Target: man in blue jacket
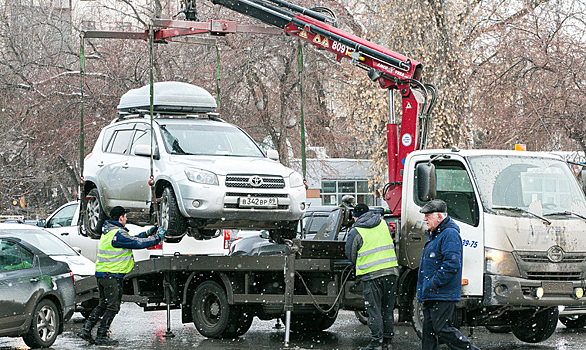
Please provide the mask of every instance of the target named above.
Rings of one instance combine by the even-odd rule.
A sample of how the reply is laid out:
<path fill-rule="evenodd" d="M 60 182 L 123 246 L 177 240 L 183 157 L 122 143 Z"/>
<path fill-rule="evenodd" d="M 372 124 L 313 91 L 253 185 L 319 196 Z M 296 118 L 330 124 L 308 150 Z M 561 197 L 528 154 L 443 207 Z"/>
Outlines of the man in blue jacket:
<path fill-rule="evenodd" d="M 398 263 L 395 253 L 393 240 L 387 224 L 378 213 L 370 212 L 367 205 L 359 202 L 354 209 L 353 215 L 356 221 L 348 236 L 345 247 L 345 253 L 349 260 L 356 265 L 356 276 L 362 280 L 364 300 L 368 317 L 368 326 L 371 331 L 371 339 L 369 344 L 360 350 L 391 350 L 394 324 L 393 312 L 395 301 L 396 280 L 398 275 Z"/>
<path fill-rule="evenodd" d="M 127 210 L 120 206 L 116 206 L 109 211 L 111 220 L 107 220 L 104 224 L 103 230 L 98 247 L 95 276 L 97 280 L 99 295 L 99 304 L 91 313 L 78 336 L 87 341 L 99 345 L 118 345 L 117 341 L 109 338 L 108 333 L 109 328 L 121 305 L 123 281 L 124 276 L 132 270 L 134 263 L 132 249 L 141 249 L 158 245 L 164 237 L 165 229 L 155 227 L 136 236 L 129 235 L 128 230 L 125 226 L 127 221 Z M 101 318 L 101 322 L 97 332 L 97 336 L 94 341 L 91 331 Z"/>
<path fill-rule="evenodd" d="M 425 244 L 422 255 L 419 269 L 417 285 L 417 300 L 422 303 L 424 317 L 422 335 L 422 350 L 438 350 L 440 340 L 447 344 L 450 349 L 468 349 L 479 350 L 456 328 L 451 326 L 450 320 L 455 309 L 456 302 L 460 300 L 461 294 L 462 262 L 462 244 L 459 227 L 447 214 L 447 206 L 444 201 L 437 199 L 427 202 L 420 211 L 425 215 L 424 220 L 427 224 L 429 238 Z"/>

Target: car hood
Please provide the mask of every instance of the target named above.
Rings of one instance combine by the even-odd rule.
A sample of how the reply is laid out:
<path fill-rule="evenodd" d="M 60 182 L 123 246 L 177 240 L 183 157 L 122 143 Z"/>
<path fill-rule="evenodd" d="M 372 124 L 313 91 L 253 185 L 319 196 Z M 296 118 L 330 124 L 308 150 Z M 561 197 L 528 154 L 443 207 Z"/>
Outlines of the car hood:
<path fill-rule="evenodd" d="M 61 256 L 51 255 L 51 258 L 55 260 L 67 263 L 74 275 L 85 276 L 91 276 L 95 274 L 95 263 L 88 259 L 82 256 Z"/>
<path fill-rule="evenodd" d="M 247 157 L 223 156 L 196 156 L 174 155 L 170 157 L 169 166 L 174 168 L 179 165 L 198 168 L 214 172 L 218 175 L 226 175 L 235 172 L 236 168 L 238 174 L 264 174 L 279 175 L 287 178 L 291 174 L 292 170 L 284 166 L 278 162 L 267 158 Z"/>

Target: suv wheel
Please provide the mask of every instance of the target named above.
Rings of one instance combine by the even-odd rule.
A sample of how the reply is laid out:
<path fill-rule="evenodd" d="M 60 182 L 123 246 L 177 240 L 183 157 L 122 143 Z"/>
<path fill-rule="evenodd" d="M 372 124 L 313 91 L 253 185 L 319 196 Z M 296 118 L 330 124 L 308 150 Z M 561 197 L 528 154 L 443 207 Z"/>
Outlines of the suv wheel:
<path fill-rule="evenodd" d="M 180 241 L 185 234 L 187 229 L 187 221 L 182 215 L 178 207 L 177 201 L 175 197 L 173 189 L 170 187 L 165 187 L 163 191 L 159 207 L 160 223 L 161 227 L 167 230 L 165 241 L 171 243 L 176 243 Z"/>
<path fill-rule="evenodd" d="M 106 216 L 101 206 L 99 199 L 99 193 L 97 188 L 93 188 L 89 191 L 85 211 L 85 215 L 83 215 L 83 224 L 85 232 L 84 232 L 89 238 L 99 239 L 102 233 L 102 229 Z"/>

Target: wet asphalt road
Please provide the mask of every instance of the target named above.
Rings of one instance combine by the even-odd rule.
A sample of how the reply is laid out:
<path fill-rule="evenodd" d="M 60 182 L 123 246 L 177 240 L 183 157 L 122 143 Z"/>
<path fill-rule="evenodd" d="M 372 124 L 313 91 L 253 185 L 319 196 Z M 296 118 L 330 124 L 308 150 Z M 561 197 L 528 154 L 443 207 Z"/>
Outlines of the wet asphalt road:
<path fill-rule="evenodd" d="M 172 330 L 176 337 L 164 338 L 167 326 L 166 311 L 143 312 L 141 308 L 133 304 L 125 303 L 113 323 L 112 330 L 112 337 L 120 341 L 119 349 L 226 349 L 283 349 L 284 328 L 274 329 L 275 322 L 255 320 L 250 330 L 243 336 L 234 340 L 223 339 L 219 340 L 203 338 L 192 324 L 180 324 L 180 310 L 172 310 Z M 360 323 L 355 317 L 353 312 L 342 311 L 333 326 L 325 332 L 311 335 L 291 334 L 289 349 L 303 349 L 346 350 L 355 349 L 368 343 L 369 337 L 368 328 Z M 578 330 L 570 330 L 558 323 L 558 328 L 552 337 L 540 344 L 529 344 L 519 341 L 511 334 L 491 334 L 483 326 L 474 329 L 473 343 L 484 350 L 506 350 L 510 349 L 521 350 L 537 349 L 542 350 L 578 350 L 586 349 L 586 328 Z M 59 336 L 52 349 L 89 349 L 96 350 L 109 348 L 89 345 L 75 336 L 83 324 L 83 318 L 77 312 L 66 325 L 64 333 Z M 420 349 L 420 342 L 409 324 L 398 324 L 395 329 L 394 350 Z M 0 339 L 0 350 L 24 349 L 28 348 L 20 338 L 4 338 Z M 461 329 L 468 336 L 468 327 Z M 443 345 L 440 349 L 448 349 Z"/>

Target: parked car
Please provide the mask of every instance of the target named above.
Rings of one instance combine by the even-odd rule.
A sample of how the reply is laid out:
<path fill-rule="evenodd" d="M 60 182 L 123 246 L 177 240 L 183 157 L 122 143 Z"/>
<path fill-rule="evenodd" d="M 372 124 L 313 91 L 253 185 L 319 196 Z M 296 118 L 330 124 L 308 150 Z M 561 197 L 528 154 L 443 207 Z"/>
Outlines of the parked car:
<path fill-rule="evenodd" d="M 79 249 L 81 254 L 90 260 L 95 261 L 97 257 L 97 251 L 99 240 L 83 235 L 83 231 L 79 228 L 79 202 L 75 201 L 66 204 L 60 207 L 47 218 L 39 221 L 39 225 L 68 244 L 75 249 Z M 178 243 L 164 243 L 150 248 L 137 250 L 132 250 L 135 261 L 139 261 L 162 255 L 187 254 L 193 255 L 197 254 L 202 255 L 227 255 L 229 250 L 230 232 L 224 232 L 224 234 L 204 241 L 196 241 L 188 237 Z M 135 235 L 141 232 L 148 230 L 151 226 L 143 227 L 131 224 L 126 224 L 130 234 Z"/>
<path fill-rule="evenodd" d="M 150 86 L 132 90 L 122 96 L 118 107 L 119 117 L 102 130 L 91 153 L 86 157 L 84 170 L 85 192 L 88 199 L 83 212 L 85 233 L 89 236 L 99 236 L 101 224 L 112 207 L 120 205 L 130 210 L 128 217 L 131 222 L 154 223 L 154 207 L 151 188 L 149 184 L 152 157 L 154 191 L 159 205 L 160 222 L 167 231 L 166 242 L 178 243 L 186 233 L 195 238 L 215 236 L 218 229 L 267 229 L 275 239 L 281 235 L 294 238 L 298 222 L 305 211 L 305 188 L 301 174 L 279 163 L 276 151 L 263 152 L 251 137 L 238 127 L 222 120 L 212 113 L 217 107 L 215 99 L 202 88 L 181 82 L 161 82 L 154 85 L 154 103 L 155 117 L 152 126 L 155 135 L 151 135 L 150 110 Z"/>
<path fill-rule="evenodd" d="M 312 239 L 318 232 L 325 223 L 331 211 L 335 209 L 335 207 L 329 206 L 309 206 L 306 210 L 302 220 L 303 222 L 303 228 L 302 237 L 305 239 Z"/>
<path fill-rule="evenodd" d="M 67 263 L 56 260 L 38 248 L 22 238 L 22 233 L 28 229 L 24 229 L 22 224 L 1 224 L 0 229 L 0 336 L 23 337 L 24 342 L 32 348 L 49 347 L 53 344 L 57 336 L 63 332 L 63 323 L 70 319 L 74 311 L 75 303 L 74 277 Z"/>
<path fill-rule="evenodd" d="M 34 246 L 53 259 L 59 261 L 67 263 L 71 270 L 75 281 L 76 301 L 76 311 L 81 312 L 86 318 L 96 305 L 98 301 L 97 288 L 97 283 L 94 276 L 95 272 L 95 263 L 80 254 L 66 243 L 45 230 L 27 225 L 18 224 L 9 228 L 22 240 Z M 5 226 L 0 224 L 0 228 Z"/>

